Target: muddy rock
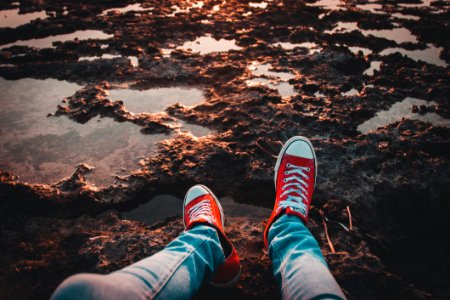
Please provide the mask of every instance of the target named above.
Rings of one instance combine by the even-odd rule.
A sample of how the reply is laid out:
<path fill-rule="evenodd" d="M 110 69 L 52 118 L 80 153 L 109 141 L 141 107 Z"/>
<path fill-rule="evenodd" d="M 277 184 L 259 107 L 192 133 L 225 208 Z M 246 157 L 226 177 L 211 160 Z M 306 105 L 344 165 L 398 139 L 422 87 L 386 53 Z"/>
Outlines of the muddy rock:
<path fill-rule="evenodd" d="M 280 294 L 272 275 L 270 260 L 263 248 L 262 233 L 274 201 L 273 170 L 276 157 L 284 142 L 296 134 L 311 138 L 318 158 L 318 177 L 308 226 L 318 241 L 333 274 L 349 299 L 445 299 L 450 297 L 450 261 L 444 241 L 449 227 L 450 163 L 450 128 L 408 117 L 384 124 L 365 134 L 358 131 L 358 126 L 408 97 L 421 99 L 428 103 L 410 108 L 411 115 L 450 118 L 450 84 L 447 63 L 449 59 L 448 20 L 449 5 L 444 1 L 433 1 L 431 6 L 411 7 L 421 1 L 370 3 L 381 9 L 366 8 L 363 2 L 342 4 L 338 10 L 317 6 L 315 1 L 266 1 L 267 8 L 250 6 L 248 1 L 205 2 L 202 7 L 180 1 L 149 1 L 140 3 L 140 11 L 118 12 L 131 3 L 125 1 L 25 1 L 0 3 L 1 9 L 20 8 L 20 12 L 46 11 L 47 16 L 13 28 L 0 27 L 0 76 L 8 80 L 53 78 L 80 84 L 81 88 L 48 113 L 54 118 L 66 117 L 82 125 L 98 116 L 139 125 L 142 134 L 168 134 L 155 151 L 138 158 L 136 169 L 117 175 L 114 184 L 99 187 L 90 182 L 89 174 L 96 166 L 80 162 L 70 176 L 50 183 L 26 182 L 0 162 L 0 299 L 47 299 L 64 278 L 78 272 L 96 272 L 104 274 L 127 266 L 160 250 L 183 230 L 181 218 L 174 216 L 149 224 L 126 218 L 126 213 L 165 193 L 180 199 L 191 185 L 201 183 L 209 185 L 219 197 L 232 197 L 236 203 L 225 205 L 227 220 L 226 230 L 242 257 L 243 274 L 236 288 L 220 292 L 209 286 L 203 287 L 196 298 L 279 299 Z M 122 99 L 113 102 L 108 93 L 113 89 L 126 87 L 133 90 L 179 86 L 200 88 L 205 101 L 193 106 L 175 104 L 158 113 L 133 113 L 127 110 Z M 50 48 L 22 46 L 2 47 L 7 43 L 75 32 L 79 30 L 100 30 L 112 37 L 58 41 Z M 235 43 L 239 50 L 204 53 L 189 50 L 183 45 L 203 36 Z M 382 50 L 399 47 L 412 52 L 430 49 L 430 44 L 438 50 L 438 57 L 417 59 L 407 52 L 384 55 Z M 177 120 L 209 129 L 210 133 L 201 137 L 180 130 Z M 400 42 L 389 36 L 389 31 L 400 28 L 412 33 L 418 42 Z M 330 33 L 340 22 L 356 24 L 359 29 Z M 373 74 L 366 73 L 372 62 L 380 62 Z M 262 65 L 270 66 L 265 74 L 259 74 L 255 68 Z M 290 96 L 281 95 L 281 89 L 287 86 L 292 91 Z M 326 231 L 335 250 L 331 251 Z M 378 36 L 366 34 L 363 30 L 369 30 Z M 132 65 L 130 55 L 139 63 Z"/>

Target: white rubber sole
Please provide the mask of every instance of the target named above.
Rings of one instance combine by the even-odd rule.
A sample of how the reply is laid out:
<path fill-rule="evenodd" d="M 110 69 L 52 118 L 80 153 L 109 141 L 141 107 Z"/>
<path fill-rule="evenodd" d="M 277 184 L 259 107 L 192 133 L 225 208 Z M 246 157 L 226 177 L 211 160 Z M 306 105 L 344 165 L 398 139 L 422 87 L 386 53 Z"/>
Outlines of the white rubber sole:
<path fill-rule="evenodd" d="M 315 172 L 314 177 L 315 175 L 314 187 L 315 189 L 315 186 L 317 178 L 317 160 L 315 152 L 312 144 L 308 138 L 301 136 L 295 136 L 291 138 L 290 138 L 283 146 L 277 158 L 276 164 L 275 167 L 275 173 L 274 177 L 275 189 L 276 187 L 277 179 L 277 175 L 279 167 L 280 167 L 281 161 L 287 149 L 290 145 L 291 144 L 296 141 L 303 141 L 307 143 L 310 148 L 311 148 L 315 165 Z"/>

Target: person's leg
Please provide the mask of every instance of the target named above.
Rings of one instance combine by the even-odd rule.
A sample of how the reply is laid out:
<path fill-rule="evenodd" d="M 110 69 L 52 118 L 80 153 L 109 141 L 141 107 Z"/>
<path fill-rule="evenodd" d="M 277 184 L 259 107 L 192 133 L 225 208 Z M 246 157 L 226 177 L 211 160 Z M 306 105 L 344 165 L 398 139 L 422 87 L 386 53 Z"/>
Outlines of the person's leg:
<path fill-rule="evenodd" d="M 209 189 L 200 185 L 191 188 L 186 195 L 183 207 L 183 219 L 186 229 L 178 238 L 173 241 L 163 250 L 151 256 L 125 268 L 108 275 L 90 274 L 78 274 L 67 279 L 58 287 L 52 296 L 52 300 L 85 299 L 114 299 L 190 299 L 204 282 L 208 281 L 213 285 L 226 288 L 234 285 L 240 277 L 240 265 L 239 258 L 235 249 L 224 233 L 224 218 L 222 209 L 219 202 Z"/>
<path fill-rule="evenodd" d="M 273 264 L 274 275 L 281 288 L 281 292 L 284 299 L 345 299 L 344 295 L 329 270 L 324 259 L 318 244 L 305 225 L 308 220 L 310 206 L 317 176 L 317 162 L 315 153 L 311 142 L 306 138 L 297 136 L 287 141 L 280 152 L 275 167 L 275 180 L 276 195 L 274 209 L 264 232 L 264 241 L 269 250 L 269 254 Z"/>
<path fill-rule="evenodd" d="M 273 223 L 268 233 L 269 247 L 269 255 L 272 261 L 274 277 L 281 288 L 281 292 L 284 299 L 345 299 L 345 297 L 336 281 L 330 272 L 317 242 L 299 217 L 291 215 L 283 215 Z"/>
<path fill-rule="evenodd" d="M 224 262 L 224 256 L 216 229 L 205 225 L 199 225 L 183 233 L 163 250 L 151 256 L 125 268 L 107 275 L 91 274 L 80 274 L 70 277 L 61 284 L 52 296 L 53 300 L 84 299 L 190 299 L 205 281 L 209 281 L 219 265 Z"/>

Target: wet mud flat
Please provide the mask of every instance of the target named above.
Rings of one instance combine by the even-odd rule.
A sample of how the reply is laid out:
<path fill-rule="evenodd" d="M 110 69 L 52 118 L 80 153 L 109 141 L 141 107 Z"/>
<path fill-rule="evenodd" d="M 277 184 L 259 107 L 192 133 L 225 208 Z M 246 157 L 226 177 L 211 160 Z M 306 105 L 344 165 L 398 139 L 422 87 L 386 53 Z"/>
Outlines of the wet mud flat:
<path fill-rule="evenodd" d="M 76 272 L 110 272 L 157 252 L 182 231 L 182 222 L 176 209 L 189 186 L 198 182 L 210 186 L 223 200 L 229 234 L 242 256 L 243 276 L 235 289 L 219 292 L 207 286 L 201 290 L 197 298 L 277 299 L 279 295 L 262 242 L 263 220 L 269 217 L 274 198 L 273 175 L 274 157 L 288 138 L 294 135 L 308 136 L 317 150 L 319 172 L 309 227 L 318 240 L 334 275 L 350 299 L 445 299 L 450 297 L 450 260 L 445 246 L 450 226 L 450 155 L 449 4 L 445 1 L 270 1 L 155 1 L 137 2 L 47 1 L 5 1 L 0 4 L 0 84 L 2 91 L 0 117 L 0 269 L 0 299 L 46 299 L 64 278 Z M 326 229 L 335 251 L 326 239 Z"/>

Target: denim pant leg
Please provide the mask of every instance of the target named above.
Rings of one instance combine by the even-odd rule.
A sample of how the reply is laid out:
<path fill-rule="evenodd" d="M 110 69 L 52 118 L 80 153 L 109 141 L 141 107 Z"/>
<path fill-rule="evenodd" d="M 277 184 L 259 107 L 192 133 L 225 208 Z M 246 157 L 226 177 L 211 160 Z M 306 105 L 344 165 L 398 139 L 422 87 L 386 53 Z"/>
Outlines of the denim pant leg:
<path fill-rule="evenodd" d="M 198 225 L 188 231 L 184 232 L 163 250 L 153 255 L 125 268 L 107 275 L 91 274 L 78 274 L 68 278 L 59 286 L 52 296 L 52 300 L 85 299 L 106 299 L 110 300 L 127 299 L 190 299 L 199 289 L 203 283 L 211 279 L 214 272 L 220 264 L 224 262 L 224 256 L 217 232 L 213 227 Z"/>
<path fill-rule="evenodd" d="M 295 216 L 289 215 L 284 215 L 272 224 L 268 234 L 269 248 L 269 255 L 273 264 L 273 270 L 276 281 L 281 288 L 281 292 L 283 299 L 345 299 L 344 295 L 328 268 L 318 244 L 301 219 Z"/>

